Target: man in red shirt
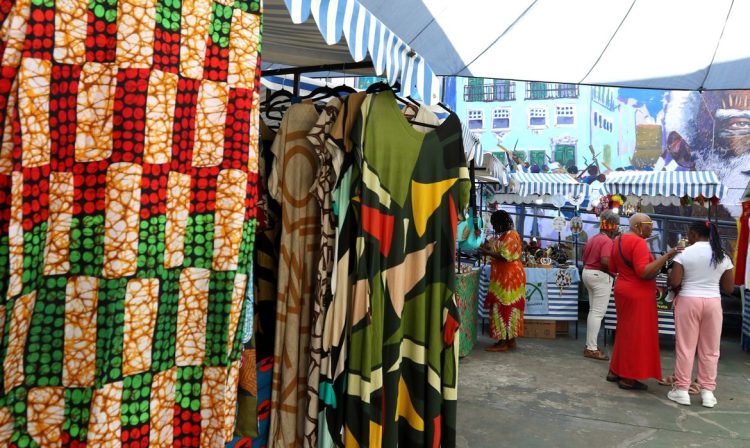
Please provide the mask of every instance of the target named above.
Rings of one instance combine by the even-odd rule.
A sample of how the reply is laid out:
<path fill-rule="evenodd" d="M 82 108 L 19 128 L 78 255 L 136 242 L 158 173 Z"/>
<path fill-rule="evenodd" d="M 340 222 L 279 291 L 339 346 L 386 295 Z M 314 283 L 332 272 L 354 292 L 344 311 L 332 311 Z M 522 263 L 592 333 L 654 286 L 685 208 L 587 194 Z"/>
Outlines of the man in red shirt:
<path fill-rule="evenodd" d="M 583 255 L 584 267 L 582 278 L 588 292 L 589 304 L 589 312 L 587 320 L 587 334 L 586 347 L 583 353 L 585 357 L 601 360 L 609 360 L 608 356 L 598 348 L 597 340 L 602 320 L 605 314 L 610 297 L 613 280 L 608 271 L 608 263 L 613 244 L 613 240 L 619 229 L 620 219 L 619 215 L 608 209 L 600 215 L 600 232 L 588 241 L 584 248 Z"/>

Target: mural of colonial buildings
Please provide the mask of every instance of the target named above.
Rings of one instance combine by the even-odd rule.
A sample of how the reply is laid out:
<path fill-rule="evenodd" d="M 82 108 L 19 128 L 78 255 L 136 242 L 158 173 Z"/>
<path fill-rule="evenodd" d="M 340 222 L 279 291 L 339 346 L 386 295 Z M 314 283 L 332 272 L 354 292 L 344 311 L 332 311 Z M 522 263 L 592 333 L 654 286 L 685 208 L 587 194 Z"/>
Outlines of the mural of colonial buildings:
<path fill-rule="evenodd" d="M 522 159 L 540 167 L 554 161 L 566 166 L 584 167 L 593 161 L 589 146 L 593 146 L 601 162 L 613 168 L 629 164 L 636 145 L 635 134 L 623 129 L 634 129 L 636 113 L 634 108 L 618 102 L 618 88 L 582 86 L 571 84 L 484 79 L 480 78 L 457 78 L 455 83 L 456 93 L 456 111 L 481 140 L 484 148 L 493 152 L 500 151 L 498 143 L 513 151 Z M 503 160 L 506 154 L 502 153 L 498 156 Z"/>

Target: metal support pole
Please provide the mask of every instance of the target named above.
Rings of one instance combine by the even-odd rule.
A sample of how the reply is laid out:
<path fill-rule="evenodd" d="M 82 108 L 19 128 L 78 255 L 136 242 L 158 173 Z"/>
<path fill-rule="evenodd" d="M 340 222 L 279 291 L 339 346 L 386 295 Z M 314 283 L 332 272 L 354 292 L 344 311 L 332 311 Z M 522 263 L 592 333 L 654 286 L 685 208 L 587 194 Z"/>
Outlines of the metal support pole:
<path fill-rule="evenodd" d="M 299 72 L 296 73 L 294 73 L 293 88 L 293 96 L 298 97 L 300 91 L 301 73 Z"/>

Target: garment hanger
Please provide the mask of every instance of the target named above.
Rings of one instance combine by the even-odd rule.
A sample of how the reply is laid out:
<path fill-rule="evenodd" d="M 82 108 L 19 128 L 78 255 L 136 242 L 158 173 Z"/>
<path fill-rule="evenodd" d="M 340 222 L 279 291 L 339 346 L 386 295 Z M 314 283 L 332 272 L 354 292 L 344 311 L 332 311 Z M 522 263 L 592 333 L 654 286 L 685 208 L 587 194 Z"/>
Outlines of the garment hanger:
<path fill-rule="evenodd" d="M 334 92 L 335 92 L 340 95 L 343 94 L 352 94 L 357 92 L 355 89 L 350 86 L 346 85 L 341 85 L 333 88 Z"/>
<path fill-rule="evenodd" d="M 291 92 L 287 91 L 283 89 L 273 92 L 270 96 L 267 96 L 264 105 L 264 109 L 268 110 L 275 104 L 287 102 L 291 102 L 293 96 Z"/>
<path fill-rule="evenodd" d="M 438 106 L 440 107 L 450 114 L 454 113 L 453 112 L 450 108 L 449 106 L 442 102 L 438 102 Z"/>
<path fill-rule="evenodd" d="M 309 100 L 313 102 L 320 101 L 327 98 L 334 97 L 340 98 L 340 95 L 332 88 L 328 86 L 320 86 L 311 91 L 308 95 L 298 97 L 292 100 L 292 102 L 297 103 L 305 100 Z"/>

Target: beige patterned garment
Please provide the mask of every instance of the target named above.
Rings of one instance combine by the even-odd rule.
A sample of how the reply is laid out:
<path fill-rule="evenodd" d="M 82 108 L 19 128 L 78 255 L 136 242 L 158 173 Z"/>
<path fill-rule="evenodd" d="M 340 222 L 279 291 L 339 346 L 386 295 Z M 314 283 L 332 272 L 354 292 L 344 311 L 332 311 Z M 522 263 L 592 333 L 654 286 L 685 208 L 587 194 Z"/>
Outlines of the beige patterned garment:
<path fill-rule="evenodd" d="M 322 346 L 323 328 L 326 308 L 331 299 L 331 277 L 334 264 L 335 226 L 335 217 L 333 211 L 333 198 L 332 194 L 336 181 L 332 163 L 332 158 L 327 146 L 330 131 L 337 119 L 342 103 L 341 99 L 333 98 L 329 102 L 315 125 L 308 135 L 308 139 L 312 145 L 318 161 L 318 170 L 311 191 L 315 196 L 321 207 L 321 228 L 320 255 L 318 263 L 312 314 L 310 357 L 308 372 L 307 396 L 307 413 L 304 430 L 305 434 L 304 447 L 317 448 L 317 436 L 320 370 L 323 353 Z"/>
<path fill-rule="evenodd" d="M 316 156 L 307 135 L 320 116 L 312 103 L 300 103 L 289 108 L 283 119 L 272 147 L 274 166 L 269 181 L 269 190 L 272 197 L 282 204 L 282 227 L 280 257 L 278 273 L 277 311 L 272 385 L 270 447 L 282 447 L 297 448 L 302 446 L 309 360 L 311 313 L 313 299 L 315 271 L 320 245 L 320 207 L 311 190 L 318 167 Z"/>

